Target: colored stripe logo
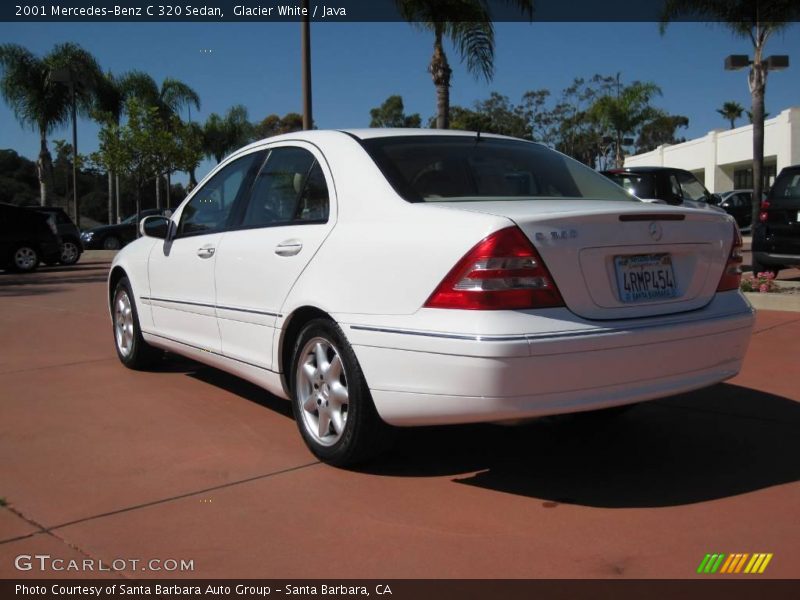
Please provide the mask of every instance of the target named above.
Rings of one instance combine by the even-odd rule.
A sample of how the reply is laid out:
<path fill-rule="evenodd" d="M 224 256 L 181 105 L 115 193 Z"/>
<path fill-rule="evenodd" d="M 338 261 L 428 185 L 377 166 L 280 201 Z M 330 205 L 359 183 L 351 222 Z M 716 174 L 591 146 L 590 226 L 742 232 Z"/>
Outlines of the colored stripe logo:
<path fill-rule="evenodd" d="M 717 553 L 705 555 L 697 569 L 697 574 L 714 574 L 718 573 L 723 574 L 762 574 L 773 557 L 773 553 L 735 553 L 731 554 Z"/>

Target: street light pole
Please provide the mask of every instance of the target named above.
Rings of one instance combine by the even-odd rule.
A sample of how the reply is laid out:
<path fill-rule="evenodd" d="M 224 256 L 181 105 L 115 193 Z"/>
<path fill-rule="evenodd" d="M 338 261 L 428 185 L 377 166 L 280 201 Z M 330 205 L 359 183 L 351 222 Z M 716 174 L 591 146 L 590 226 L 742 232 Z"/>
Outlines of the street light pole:
<path fill-rule="evenodd" d="M 80 204 L 77 192 L 77 161 L 78 157 L 77 138 L 77 105 L 76 86 L 78 82 L 76 76 L 70 68 L 58 68 L 53 71 L 52 76 L 53 80 L 59 83 L 66 84 L 69 90 L 71 105 L 72 135 L 72 148 L 73 152 L 72 161 L 72 186 L 74 215 L 73 215 L 76 226 L 80 229 Z"/>
<path fill-rule="evenodd" d="M 312 103 L 311 72 L 310 33 L 310 25 L 309 4 L 308 0 L 303 0 L 302 4 L 303 10 L 301 25 L 301 60 L 302 64 L 301 68 L 303 107 L 303 130 L 309 130 L 313 128 Z"/>
<path fill-rule="evenodd" d="M 70 78 L 70 87 L 72 106 L 72 122 L 73 154 L 72 167 L 73 175 L 72 180 L 74 209 L 75 213 L 75 224 L 80 231 L 80 204 L 77 192 L 77 163 L 78 157 L 77 134 L 77 105 L 74 79 Z"/>

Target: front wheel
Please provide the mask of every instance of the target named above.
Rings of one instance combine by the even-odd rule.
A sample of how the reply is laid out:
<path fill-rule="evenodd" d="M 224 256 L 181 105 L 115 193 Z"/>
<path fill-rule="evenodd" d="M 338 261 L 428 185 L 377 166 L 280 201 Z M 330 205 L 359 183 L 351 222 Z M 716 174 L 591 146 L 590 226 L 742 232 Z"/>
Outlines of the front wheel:
<path fill-rule="evenodd" d="M 116 350 L 120 360 L 126 367 L 137 370 L 142 370 L 150 367 L 160 354 L 158 350 L 149 345 L 142 337 L 137 310 L 128 278 L 123 277 L 117 284 L 114 292 L 112 308 L 113 330 Z"/>
<path fill-rule="evenodd" d="M 120 239 L 113 235 L 105 238 L 103 242 L 103 249 L 108 250 L 117 250 L 121 248 L 121 244 Z"/>
<path fill-rule="evenodd" d="M 767 266 L 758 262 L 753 257 L 752 264 L 752 270 L 754 277 L 758 277 L 759 274 L 764 272 L 772 274 L 774 278 L 777 278 L 781 267 L 772 265 Z"/>
<path fill-rule="evenodd" d="M 65 241 L 61 247 L 60 264 L 67 266 L 73 265 L 78 262 L 81 253 L 77 243 L 70 241 Z"/>
<path fill-rule="evenodd" d="M 355 354 L 338 325 L 326 319 L 314 319 L 303 328 L 294 347 L 291 376 L 294 415 L 302 437 L 312 452 L 324 462 L 337 466 L 350 466 L 368 459 L 384 450 L 391 430 L 378 416 Z"/>

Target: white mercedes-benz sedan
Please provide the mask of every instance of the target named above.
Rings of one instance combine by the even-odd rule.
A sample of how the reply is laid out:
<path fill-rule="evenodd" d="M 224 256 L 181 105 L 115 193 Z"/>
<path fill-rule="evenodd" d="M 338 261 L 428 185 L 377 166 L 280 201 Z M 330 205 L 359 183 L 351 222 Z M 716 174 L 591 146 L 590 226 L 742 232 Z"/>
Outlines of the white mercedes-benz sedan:
<path fill-rule="evenodd" d="M 301 132 L 265 139 L 235 152 L 212 171 L 168 218 L 155 216 L 142 220 L 140 237 L 116 255 L 107 284 L 117 353 L 125 366 L 142 370 L 165 349 L 238 375 L 291 402 L 299 429 L 311 452 L 328 463 L 348 466 L 381 449 L 392 426 L 501 421 L 627 405 L 715 384 L 738 374 L 755 321 L 752 308 L 740 292 L 741 237 L 732 218 L 722 213 L 643 203 L 595 171 L 539 144 L 499 136 L 453 131 L 375 129 Z"/>

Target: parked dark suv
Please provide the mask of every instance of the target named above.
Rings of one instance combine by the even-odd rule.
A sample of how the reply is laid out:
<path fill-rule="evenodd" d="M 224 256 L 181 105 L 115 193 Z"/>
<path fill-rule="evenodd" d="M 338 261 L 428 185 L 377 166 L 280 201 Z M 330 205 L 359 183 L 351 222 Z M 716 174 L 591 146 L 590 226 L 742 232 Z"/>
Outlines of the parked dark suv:
<path fill-rule="evenodd" d="M 800 267 L 800 164 L 782 169 L 762 204 L 758 222 L 753 229 L 752 250 L 753 273 L 771 272 L 776 275 L 782 269 L 792 267 Z"/>
<path fill-rule="evenodd" d="M 20 272 L 30 272 L 36 269 L 41 261 L 56 262 L 60 259 L 61 253 L 60 240 L 56 232 L 55 218 L 51 216 L 12 205 L 0 203 L 0 268 L 14 270 Z"/>
<path fill-rule="evenodd" d="M 94 249 L 117 250 L 137 238 L 137 229 L 136 214 L 133 214 L 118 224 L 100 226 L 81 232 L 81 241 L 86 249 Z M 154 215 L 160 215 L 169 216 L 172 212 L 168 209 L 147 209 L 141 211 L 141 218 Z"/>
<path fill-rule="evenodd" d="M 61 254 L 57 262 L 63 265 L 72 265 L 78 262 L 83 251 L 83 247 L 80 238 L 80 232 L 78 228 L 63 209 L 55 207 L 34 207 L 31 209 L 49 215 L 54 219 L 58 234 L 61 239 Z M 53 264 L 55 263 L 44 259 L 45 264 Z"/>
<path fill-rule="evenodd" d="M 602 171 L 604 175 L 642 200 L 662 202 L 672 205 L 681 205 L 692 208 L 707 209 L 723 212 L 725 211 L 712 204 L 718 199 L 707 190 L 691 172 L 682 169 L 667 167 L 629 167 L 625 168 Z"/>

